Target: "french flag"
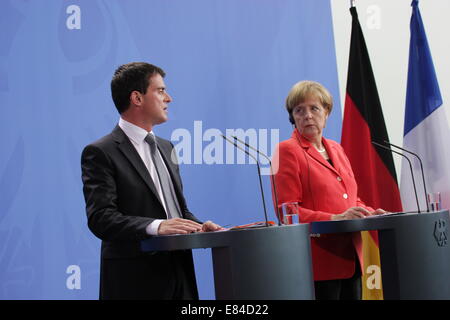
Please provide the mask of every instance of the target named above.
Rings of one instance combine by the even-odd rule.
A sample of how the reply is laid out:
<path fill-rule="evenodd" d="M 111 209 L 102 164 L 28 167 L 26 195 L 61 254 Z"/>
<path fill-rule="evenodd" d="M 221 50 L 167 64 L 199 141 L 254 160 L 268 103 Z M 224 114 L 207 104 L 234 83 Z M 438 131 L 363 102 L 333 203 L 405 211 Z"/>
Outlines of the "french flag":
<path fill-rule="evenodd" d="M 418 0 L 413 0 L 412 5 L 412 15 L 410 23 L 410 41 L 408 75 L 405 114 L 403 148 L 411 151 L 422 157 L 427 193 L 432 194 L 440 193 L 441 201 L 441 208 L 446 209 L 450 208 L 450 132 L 445 107 L 443 103 L 430 51 L 418 5 Z M 417 211 L 417 205 L 409 163 L 404 158 L 402 165 L 400 189 L 404 211 Z M 427 211 L 425 189 L 422 182 L 422 175 L 419 161 L 414 157 L 410 157 L 413 169 L 420 211 Z"/>

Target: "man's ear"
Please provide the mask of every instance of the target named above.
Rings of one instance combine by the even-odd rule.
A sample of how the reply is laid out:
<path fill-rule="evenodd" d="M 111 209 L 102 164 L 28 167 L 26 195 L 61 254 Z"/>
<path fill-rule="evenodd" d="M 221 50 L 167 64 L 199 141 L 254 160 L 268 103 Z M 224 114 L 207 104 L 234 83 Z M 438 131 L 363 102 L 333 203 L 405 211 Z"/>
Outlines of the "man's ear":
<path fill-rule="evenodd" d="M 142 96 L 140 92 L 136 91 L 132 91 L 130 95 L 130 103 L 136 105 L 140 105 L 142 101 Z"/>

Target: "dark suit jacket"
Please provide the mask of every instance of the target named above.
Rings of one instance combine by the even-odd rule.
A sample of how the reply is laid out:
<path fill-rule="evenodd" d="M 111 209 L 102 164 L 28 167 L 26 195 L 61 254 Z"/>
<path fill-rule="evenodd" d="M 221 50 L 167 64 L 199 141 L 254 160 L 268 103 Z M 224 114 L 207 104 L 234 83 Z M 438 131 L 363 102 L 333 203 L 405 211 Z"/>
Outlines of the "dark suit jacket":
<path fill-rule="evenodd" d="M 147 169 L 133 145 L 120 127 L 116 126 L 112 133 L 85 147 L 81 159 L 83 187 L 89 229 L 102 241 L 101 256 L 100 299 L 172 299 L 175 291 L 180 289 L 179 280 L 184 281 L 184 290 L 188 289 L 193 298 L 198 298 L 191 251 L 142 253 L 140 249 L 140 241 L 149 237 L 146 233 L 146 227 L 155 219 L 166 219 L 166 214 L 157 194 L 155 186 Z M 183 194 L 178 165 L 171 160 L 172 143 L 156 136 L 159 150 L 171 175 L 182 213 L 184 218 L 200 222 L 188 209 Z"/>

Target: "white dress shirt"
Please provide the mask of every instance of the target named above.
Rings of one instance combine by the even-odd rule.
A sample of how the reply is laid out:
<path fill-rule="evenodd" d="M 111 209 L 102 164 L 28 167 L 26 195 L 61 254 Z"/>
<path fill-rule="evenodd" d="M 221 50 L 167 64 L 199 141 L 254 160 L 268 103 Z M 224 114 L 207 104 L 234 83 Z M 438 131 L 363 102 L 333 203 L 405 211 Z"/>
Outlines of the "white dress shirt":
<path fill-rule="evenodd" d="M 167 216 L 167 209 L 165 203 L 164 196 L 156 169 L 152 160 L 150 151 L 150 147 L 148 143 L 144 140 L 148 133 L 147 131 L 121 118 L 119 120 L 119 126 L 130 140 L 132 144 L 135 148 L 145 165 L 155 185 L 158 195 L 161 201 Z M 146 229 L 147 234 L 152 235 L 157 235 L 159 226 L 163 219 L 155 219 L 152 223 L 147 226 Z M 157 156 L 162 157 L 159 152 L 157 149 Z M 161 157 L 163 165 L 164 163 L 165 170 L 168 170 L 165 166 L 164 162 Z M 149 133 L 153 134 L 153 130 Z"/>

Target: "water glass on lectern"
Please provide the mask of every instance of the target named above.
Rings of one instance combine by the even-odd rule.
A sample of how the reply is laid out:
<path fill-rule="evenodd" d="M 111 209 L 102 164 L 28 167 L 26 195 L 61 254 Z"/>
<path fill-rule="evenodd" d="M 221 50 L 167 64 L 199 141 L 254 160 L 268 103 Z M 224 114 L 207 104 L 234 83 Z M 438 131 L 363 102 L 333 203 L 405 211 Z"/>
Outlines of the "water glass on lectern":
<path fill-rule="evenodd" d="M 286 225 L 298 224 L 299 222 L 299 204 L 296 202 L 287 202 L 289 203 L 284 203 L 279 206 L 279 211 L 281 224 Z"/>
<path fill-rule="evenodd" d="M 428 195 L 427 196 L 431 211 L 437 211 L 441 210 L 441 196 L 440 192 L 436 192 L 434 193 L 428 193 Z"/>

